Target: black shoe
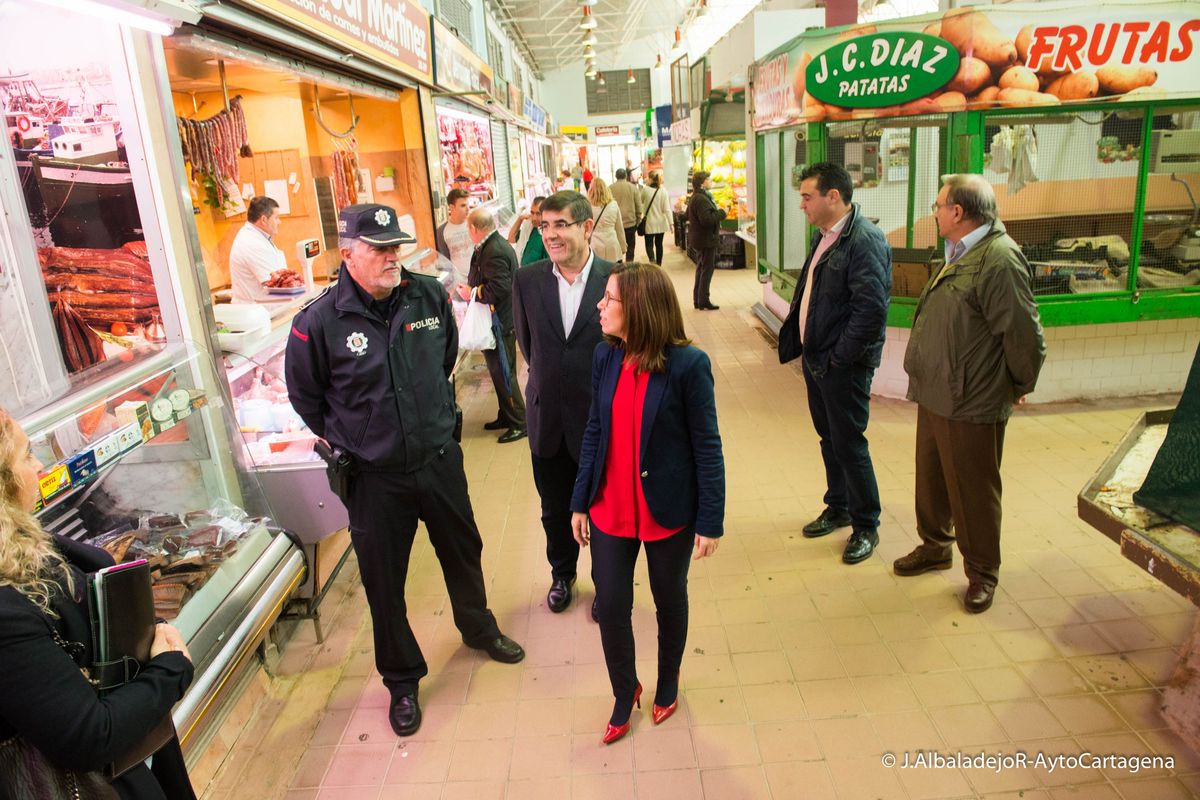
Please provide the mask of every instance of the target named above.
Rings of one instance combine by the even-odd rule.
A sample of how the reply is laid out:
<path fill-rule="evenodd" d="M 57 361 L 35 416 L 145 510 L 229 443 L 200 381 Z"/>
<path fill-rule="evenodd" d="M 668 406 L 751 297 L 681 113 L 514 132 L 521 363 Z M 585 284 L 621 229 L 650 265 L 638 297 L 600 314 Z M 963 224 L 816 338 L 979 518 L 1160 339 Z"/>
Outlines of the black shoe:
<path fill-rule="evenodd" d="M 836 511 L 828 506 L 817 518 L 803 527 L 803 536 L 807 538 L 815 538 L 827 535 L 837 529 L 851 525 L 851 519 L 846 511 Z"/>
<path fill-rule="evenodd" d="M 969 613 L 981 613 L 990 608 L 994 600 L 995 586 L 973 581 L 971 581 L 964 597 L 964 606 Z"/>
<path fill-rule="evenodd" d="M 547 595 L 547 605 L 553 613 L 560 613 L 564 611 L 569 607 L 572 597 L 572 587 L 575 582 L 575 578 L 570 579 L 557 579 L 553 580 L 552 585 Z"/>
<path fill-rule="evenodd" d="M 509 443 L 523 439 L 527 437 L 527 430 L 520 428 L 509 428 L 506 432 L 499 437 L 497 441 L 502 444 Z"/>
<path fill-rule="evenodd" d="M 503 634 L 481 646 L 474 648 L 486 651 L 493 660 L 503 663 L 514 664 L 522 661 L 525 657 L 525 652 L 521 646 Z"/>
<path fill-rule="evenodd" d="M 699 307 L 700 310 L 719 310 L 720 306 L 711 303 L 707 303 L 700 306 Z"/>
<path fill-rule="evenodd" d="M 876 530 L 855 530 L 848 541 L 844 551 L 842 559 L 844 563 L 849 564 L 858 563 L 868 558 L 879 543 L 879 537 Z"/>
<path fill-rule="evenodd" d="M 951 555 L 943 559 L 935 559 L 928 555 L 922 547 L 918 546 L 910 553 L 895 560 L 893 564 L 893 573 L 898 576 L 913 576 L 936 570 L 947 570 L 951 568 L 953 559 Z"/>
<path fill-rule="evenodd" d="M 594 622 L 599 623 L 598 614 L 598 598 L 594 598 L 591 608 L 591 618 Z"/>
<path fill-rule="evenodd" d="M 507 428 L 507 423 L 498 418 L 494 420 L 486 423 L 482 427 L 486 430 L 502 430 Z"/>
<path fill-rule="evenodd" d="M 405 737 L 415 734 L 421 725 L 422 715 L 416 693 L 393 695 L 389 712 L 389 719 L 392 728 L 397 736 Z"/>

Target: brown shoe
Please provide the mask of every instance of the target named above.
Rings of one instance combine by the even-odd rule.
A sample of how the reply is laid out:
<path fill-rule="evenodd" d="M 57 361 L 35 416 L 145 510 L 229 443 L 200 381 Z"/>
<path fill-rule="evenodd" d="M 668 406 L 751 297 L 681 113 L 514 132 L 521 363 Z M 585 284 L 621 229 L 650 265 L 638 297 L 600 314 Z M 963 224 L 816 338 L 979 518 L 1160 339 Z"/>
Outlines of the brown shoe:
<path fill-rule="evenodd" d="M 994 600 L 995 586 L 971 581 L 964 596 L 964 606 L 969 613 L 981 613 L 990 608 Z"/>
<path fill-rule="evenodd" d="M 929 557 L 923 548 L 919 546 L 908 554 L 895 560 L 893 564 L 894 574 L 898 576 L 912 576 L 935 570 L 946 570 L 951 568 L 953 560 L 951 555 L 943 560 L 936 560 Z"/>

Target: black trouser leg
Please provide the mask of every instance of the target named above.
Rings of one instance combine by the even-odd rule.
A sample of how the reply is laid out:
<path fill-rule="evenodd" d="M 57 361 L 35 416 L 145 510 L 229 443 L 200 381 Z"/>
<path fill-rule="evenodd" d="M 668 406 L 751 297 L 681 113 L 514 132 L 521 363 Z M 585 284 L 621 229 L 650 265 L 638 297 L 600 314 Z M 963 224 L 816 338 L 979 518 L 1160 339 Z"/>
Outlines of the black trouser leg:
<path fill-rule="evenodd" d="M 854 366 L 841 368 L 830 366 L 821 377 L 814 376 L 807 361 L 803 361 L 803 368 L 808 394 L 809 406 L 814 426 L 820 438 L 821 451 L 827 478 L 826 505 L 836 510 L 848 510 L 854 530 L 874 530 L 878 528 L 881 509 L 878 488 L 865 434 L 869 419 L 870 386 L 874 370 L 868 367 Z"/>
<path fill-rule="evenodd" d="M 418 492 L 415 474 L 383 473 L 360 473 L 353 478 L 347 503 L 352 541 L 371 614 L 376 665 L 384 683 L 394 694 L 415 693 L 420 679 L 428 674 L 428 668 L 408 622 L 405 589 L 410 553 L 418 521 Z"/>
<path fill-rule="evenodd" d="M 525 415 L 525 402 L 516 377 L 516 355 L 515 334 L 511 332 L 502 336 L 497 348 L 483 351 L 484 358 L 498 399 L 498 419 L 509 428 L 524 429 L 526 424 Z M 499 346 L 504 346 L 504 354 L 508 361 L 508 373 L 507 378 L 501 363 Z"/>
<path fill-rule="evenodd" d="M 444 445 L 442 453 L 416 474 L 419 490 L 419 513 L 427 528 L 431 543 L 442 569 L 456 625 L 468 646 L 479 647 L 499 637 L 499 630 L 494 616 L 487 606 L 486 593 L 481 563 L 483 543 L 473 515 L 463 464 L 463 456 L 459 444 L 451 440 Z"/>
<path fill-rule="evenodd" d="M 625 260 L 630 263 L 634 260 L 637 237 L 637 226 L 624 228 L 626 243 L 626 249 Z"/>
<path fill-rule="evenodd" d="M 689 613 L 688 598 L 688 574 L 695 535 L 690 527 L 665 539 L 645 543 L 651 592 L 654 599 L 658 624 L 658 678 L 654 702 L 661 706 L 669 706 L 677 696 L 680 667 L 686 643 Z"/>
<path fill-rule="evenodd" d="M 579 547 L 572 534 L 570 505 L 578 464 L 571 456 L 563 439 L 555 456 L 547 458 L 532 454 L 532 462 L 535 484 L 540 496 L 542 513 L 541 517 L 547 541 L 547 559 L 551 567 L 552 578 L 556 580 L 570 580 L 576 578 Z"/>
<path fill-rule="evenodd" d="M 715 267 L 716 247 L 706 247 L 699 250 L 699 260 L 696 267 L 693 298 L 695 308 L 701 308 L 710 304 L 710 286 Z"/>
<path fill-rule="evenodd" d="M 647 234 L 645 237 L 645 246 L 648 259 L 654 263 L 661 266 L 663 255 L 663 248 L 664 234 L 660 233 L 656 234 Z"/>

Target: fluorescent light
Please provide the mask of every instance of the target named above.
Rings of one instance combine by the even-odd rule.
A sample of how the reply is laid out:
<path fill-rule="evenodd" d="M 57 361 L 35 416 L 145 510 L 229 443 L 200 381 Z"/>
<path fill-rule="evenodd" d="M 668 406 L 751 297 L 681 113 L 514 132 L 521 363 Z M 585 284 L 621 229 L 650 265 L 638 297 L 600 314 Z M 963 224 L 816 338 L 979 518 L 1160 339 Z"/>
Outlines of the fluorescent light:
<path fill-rule="evenodd" d="M 592 45 L 596 45 L 598 41 L 594 31 L 588 31 L 584 38 L 582 39 L 581 43 L 586 46 Z"/>
<path fill-rule="evenodd" d="M 682 40 L 682 34 L 681 29 L 677 27 L 675 30 L 675 40 L 671 50 L 671 55 L 673 59 L 682 56 L 685 51 Z"/>
<path fill-rule="evenodd" d="M 139 13 L 132 9 L 104 4 L 93 0 L 39 0 L 41 3 L 72 12 L 79 12 L 109 20 L 118 24 L 137 28 L 161 36 L 170 36 L 174 31 L 174 26 L 161 17 L 146 13 Z"/>
<path fill-rule="evenodd" d="M 665 64 L 661 53 L 658 53 L 656 63 L 654 68 L 657 70 L 661 70 L 665 68 Z"/>
<path fill-rule="evenodd" d="M 594 49 L 589 45 L 584 47 L 583 55 L 585 59 L 594 59 L 595 55 Z"/>
<path fill-rule="evenodd" d="M 632 68 L 628 68 L 628 73 L 627 84 L 636 84 L 637 81 Z"/>
<path fill-rule="evenodd" d="M 587 69 L 585 72 L 585 77 L 590 78 L 596 78 L 597 72 L 594 65 L 589 64 Z"/>
<path fill-rule="evenodd" d="M 600 86 L 606 86 L 606 81 L 603 73 L 601 71 L 598 78 L 598 82 Z"/>
<path fill-rule="evenodd" d="M 579 25 L 580 28 L 584 30 L 592 30 L 597 27 L 597 23 L 595 19 L 592 15 L 590 6 L 584 6 L 583 11 L 583 17 Z"/>
<path fill-rule="evenodd" d="M 708 11 L 708 5 L 707 0 L 699 0 L 698 8 L 696 13 L 696 17 L 701 17 L 707 15 Z"/>

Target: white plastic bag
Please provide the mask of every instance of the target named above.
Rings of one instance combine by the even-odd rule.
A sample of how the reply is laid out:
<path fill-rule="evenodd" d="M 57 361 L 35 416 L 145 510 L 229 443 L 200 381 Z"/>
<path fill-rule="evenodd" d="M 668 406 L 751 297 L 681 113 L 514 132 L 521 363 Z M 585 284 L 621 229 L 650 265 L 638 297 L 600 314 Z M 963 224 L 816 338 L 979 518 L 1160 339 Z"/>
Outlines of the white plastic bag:
<path fill-rule="evenodd" d="M 489 350 L 496 348 L 496 341 L 492 329 L 492 313 L 488 304 L 484 303 L 473 297 L 470 302 L 460 327 L 459 336 L 459 348 L 470 350 Z"/>

